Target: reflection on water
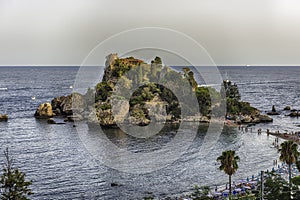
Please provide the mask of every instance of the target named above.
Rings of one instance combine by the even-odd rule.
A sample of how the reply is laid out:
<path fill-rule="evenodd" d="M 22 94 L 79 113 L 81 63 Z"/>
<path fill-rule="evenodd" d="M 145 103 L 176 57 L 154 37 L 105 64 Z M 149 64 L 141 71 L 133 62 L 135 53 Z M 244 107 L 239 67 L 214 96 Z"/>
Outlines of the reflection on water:
<path fill-rule="evenodd" d="M 134 198 L 141 197 L 152 191 L 155 195 L 176 194 L 189 190 L 194 184 L 211 186 L 216 185 L 225 184 L 228 178 L 224 173 L 218 170 L 218 164 L 215 159 L 225 150 L 231 149 L 235 150 L 240 157 L 239 170 L 232 180 L 237 180 L 255 175 L 262 170 L 271 169 L 273 160 L 278 156 L 276 149 L 270 148 L 273 140 L 265 135 L 257 135 L 256 128 L 252 127 L 252 132 L 244 133 L 240 132 L 234 127 L 224 127 L 222 133 L 215 144 L 210 148 L 202 150 L 201 148 L 208 129 L 208 125 L 200 125 L 196 136 L 187 151 L 177 160 L 163 168 L 146 174 L 124 173 L 113 170 L 114 174 L 111 178 L 117 183 L 123 185 L 116 189 L 112 188 L 109 192 L 112 196 L 116 195 L 113 191 L 117 190 L 121 193 L 127 194 L 129 198 Z M 144 152 L 155 151 L 163 146 L 167 143 L 177 134 L 182 134 L 178 131 L 178 126 L 166 125 L 161 133 L 147 139 L 137 139 L 125 133 L 119 129 L 106 129 L 105 134 L 109 140 L 120 148 L 133 152 Z M 89 134 L 94 138 L 98 131 L 95 127 L 89 129 Z M 190 123 L 185 129 L 187 131 L 196 127 L 194 124 Z M 160 162 L 160 157 L 157 157 L 157 162 Z M 101 150 L 106 151 L 105 147 Z M 134 163 L 138 166 L 140 163 Z M 206 155 L 203 157 L 203 152 Z"/>

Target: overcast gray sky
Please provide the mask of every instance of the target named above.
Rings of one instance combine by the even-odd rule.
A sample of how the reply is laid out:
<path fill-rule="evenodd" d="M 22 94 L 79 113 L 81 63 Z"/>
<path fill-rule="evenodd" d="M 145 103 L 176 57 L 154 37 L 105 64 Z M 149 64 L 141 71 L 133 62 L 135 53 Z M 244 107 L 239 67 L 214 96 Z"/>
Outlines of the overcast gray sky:
<path fill-rule="evenodd" d="M 300 1 L 294 0 L 186 0 L 179 1 L 173 0 L 62 0 L 0 0 L 0 65 L 80 65 L 88 53 L 100 42 L 114 34 L 129 29 L 141 27 L 161 27 L 173 29 L 189 35 L 206 48 L 217 65 L 259 64 L 264 65 L 296 65 L 300 64 Z"/>

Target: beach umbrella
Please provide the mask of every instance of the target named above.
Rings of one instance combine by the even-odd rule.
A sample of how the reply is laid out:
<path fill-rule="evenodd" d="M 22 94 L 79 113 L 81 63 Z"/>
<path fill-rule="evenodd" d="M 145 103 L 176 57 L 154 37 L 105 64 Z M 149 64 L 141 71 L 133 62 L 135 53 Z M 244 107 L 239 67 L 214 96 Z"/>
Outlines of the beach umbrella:
<path fill-rule="evenodd" d="M 219 192 L 215 192 L 214 195 L 217 196 L 221 196 L 223 194 Z"/>
<path fill-rule="evenodd" d="M 245 189 L 250 189 L 252 188 L 248 186 L 244 186 Z"/>

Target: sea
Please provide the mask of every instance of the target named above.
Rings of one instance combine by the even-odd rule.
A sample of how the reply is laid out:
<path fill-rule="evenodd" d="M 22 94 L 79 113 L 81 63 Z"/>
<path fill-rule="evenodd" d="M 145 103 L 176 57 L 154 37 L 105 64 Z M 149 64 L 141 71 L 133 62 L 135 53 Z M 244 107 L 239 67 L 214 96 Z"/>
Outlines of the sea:
<path fill-rule="evenodd" d="M 26 180 L 32 180 L 31 188 L 34 193 L 30 198 L 35 199 L 139 199 L 150 196 L 160 199 L 177 196 L 191 192 L 194 185 L 215 187 L 225 185 L 228 180 L 228 176 L 218 169 L 217 157 L 225 150 L 233 149 L 240 158 L 239 167 L 232 180 L 237 182 L 248 177 L 255 176 L 262 170 L 271 170 L 273 166 L 273 160 L 278 159 L 277 149 L 273 147 L 274 138 L 265 134 L 257 135 L 258 129 L 285 132 L 300 131 L 300 119 L 287 117 L 288 112 L 282 110 L 286 106 L 290 106 L 294 109 L 300 109 L 300 78 L 300 67 L 292 66 L 223 66 L 218 68 L 224 79 L 228 79 L 237 84 L 243 100 L 249 102 L 263 113 L 270 111 L 273 104 L 282 115 L 274 116 L 274 123 L 254 125 L 248 132 L 239 130 L 237 126 L 226 126 L 211 147 L 206 149 L 205 156 L 200 156 L 208 125 L 200 125 L 190 145 L 180 156 L 167 165 L 162 165 L 152 171 L 143 172 L 139 167 L 143 166 L 133 160 L 132 166 L 137 166 L 135 171 L 121 170 L 95 155 L 99 151 L 100 155 L 109 154 L 107 147 L 103 142 L 96 143 L 100 137 L 94 128 L 87 128 L 87 133 L 83 136 L 73 123 L 57 125 L 48 124 L 45 120 L 35 119 L 33 115 L 40 103 L 49 102 L 55 97 L 69 94 L 73 91 L 73 87 L 79 67 L 65 67 L 25 66 L 23 67 L 0 67 L 0 113 L 9 115 L 9 122 L 0 122 L 0 165 L 4 163 L 3 151 L 8 147 L 15 167 L 26 173 Z M 155 148 L 151 149 L 152 145 L 163 148 L 179 134 L 172 126 L 167 126 L 157 134 L 157 139 L 137 139 L 120 132 L 116 129 L 106 130 L 107 143 L 111 142 L 118 148 L 134 153 L 139 152 L 155 151 Z M 161 164 L 165 157 L 158 154 L 154 161 Z M 96 139 L 90 144 L 86 144 L 90 141 L 82 138 L 91 136 Z M 196 127 L 191 123 L 191 128 L 187 127 L 181 130 L 188 132 Z M 90 151 L 93 145 L 97 151 Z"/>

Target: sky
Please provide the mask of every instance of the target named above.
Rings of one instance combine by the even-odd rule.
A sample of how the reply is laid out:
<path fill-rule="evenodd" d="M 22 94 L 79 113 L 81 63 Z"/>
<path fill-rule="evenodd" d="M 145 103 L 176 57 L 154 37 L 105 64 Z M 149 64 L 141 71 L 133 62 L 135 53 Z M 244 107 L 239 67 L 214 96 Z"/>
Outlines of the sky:
<path fill-rule="evenodd" d="M 80 65 L 91 50 L 101 42 L 115 34 L 131 29 L 145 27 L 158 27 L 172 29 L 186 34 L 203 46 L 217 65 L 300 65 L 300 1 L 294 0 L 186 0 L 177 1 L 173 0 L 59 0 L 0 0 L 0 65 Z"/>

